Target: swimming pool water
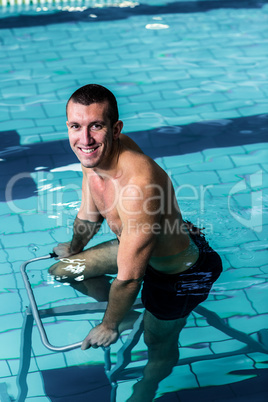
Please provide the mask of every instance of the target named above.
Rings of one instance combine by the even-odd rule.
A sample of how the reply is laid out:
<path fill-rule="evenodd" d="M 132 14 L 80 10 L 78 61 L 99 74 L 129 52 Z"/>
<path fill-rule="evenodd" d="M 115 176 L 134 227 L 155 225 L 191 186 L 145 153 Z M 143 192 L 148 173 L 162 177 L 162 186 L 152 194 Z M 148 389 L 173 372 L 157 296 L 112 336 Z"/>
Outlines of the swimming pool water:
<path fill-rule="evenodd" d="M 145 1 L 146 7 L 97 9 L 70 14 L 58 22 L 53 14 L 29 19 L 3 12 L 0 22 L 1 52 L 0 80 L 1 190 L 0 208 L 1 214 L 0 261 L 1 273 L 0 308 L 0 400 L 16 400 L 18 389 L 16 382 L 21 354 L 20 348 L 23 317 L 29 303 L 19 270 L 21 263 L 33 257 L 47 254 L 58 242 L 70 240 L 72 222 L 79 206 L 81 177 L 79 165 L 69 149 L 65 125 L 65 102 L 76 88 L 89 82 L 96 82 L 107 86 L 117 96 L 125 133 L 129 135 L 171 175 L 184 217 L 206 227 L 207 237 L 223 258 L 224 272 L 215 285 L 209 299 L 201 305 L 215 313 L 233 328 L 250 336 L 261 345 L 268 345 L 263 329 L 267 328 L 267 152 L 268 88 L 267 69 L 268 13 L 267 2 L 221 2 L 221 8 L 218 1 L 203 2 L 209 9 L 203 10 L 200 2 L 192 2 L 190 11 L 183 2 L 171 3 Z M 208 323 L 201 314 L 193 313 L 180 337 L 182 363 L 160 384 L 157 396 L 159 400 L 238 400 L 263 401 L 267 399 L 264 380 L 267 375 L 267 354 L 253 349 L 246 353 L 241 352 L 244 345 L 234 334 L 229 336 Z M 54 353 L 44 348 L 34 326 L 28 382 L 27 401 L 69 400 L 78 402 L 82 392 L 92 392 L 92 385 L 85 384 L 84 377 L 91 376 L 108 399 L 110 390 L 102 375 L 103 351 L 97 350 Z M 40 308 L 92 300 L 77 290 L 54 281 L 47 274 L 48 263 L 42 262 L 30 267 L 30 279 Z M 100 313 L 91 317 L 46 318 L 45 325 L 51 339 L 58 344 L 81 340 L 89 325 L 102 317 Z M 141 337 L 133 352 L 133 366 L 144 366 L 146 348 Z M 116 401 L 125 402 L 136 379 L 119 382 Z M 106 225 L 93 242 L 101 242 L 112 237 Z M 112 346 L 112 359 L 122 343 Z"/>

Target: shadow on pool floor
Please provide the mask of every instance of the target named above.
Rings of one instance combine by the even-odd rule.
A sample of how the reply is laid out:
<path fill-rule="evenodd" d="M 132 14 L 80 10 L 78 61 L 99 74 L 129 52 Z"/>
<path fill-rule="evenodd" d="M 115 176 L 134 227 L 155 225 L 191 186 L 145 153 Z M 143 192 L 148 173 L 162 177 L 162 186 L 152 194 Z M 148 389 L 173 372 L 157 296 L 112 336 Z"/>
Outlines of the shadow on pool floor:
<path fill-rule="evenodd" d="M 94 366 L 78 366 L 66 368 L 42 371 L 44 382 L 45 392 L 52 402 L 84 402 L 85 400 L 109 402 L 110 398 L 111 387 L 107 378 L 104 372 L 104 368 L 101 364 Z M 194 389 L 183 390 L 166 394 L 155 400 L 161 402 L 262 402 L 266 402 L 268 398 L 267 384 L 268 378 L 268 369 L 254 369 L 250 370 L 241 370 L 232 372 L 229 374 L 246 375 L 254 375 L 256 377 L 226 385 L 205 387 Z"/>
<path fill-rule="evenodd" d="M 146 154 L 153 158 L 198 152 L 205 149 L 226 147 L 268 142 L 268 114 L 254 116 L 198 122 L 183 126 L 173 126 L 161 127 L 150 130 L 127 133 L 141 148 Z M 20 145 L 20 135 L 14 130 L 0 132 L 0 144 L 1 172 L 0 201 L 6 201 L 6 185 L 12 178 L 16 178 L 15 184 L 12 189 L 12 200 L 36 196 L 36 185 L 30 174 L 42 166 L 44 171 L 78 162 L 76 157 L 70 148 L 68 139 L 55 141 Z"/>
<path fill-rule="evenodd" d="M 246 375 L 256 375 L 256 377 L 230 384 L 219 386 L 201 387 L 203 388 L 183 390 L 176 392 L 166 394 L 155 401 L 162 402 L 266 402 L 268 398 L 267 381 L 268 383 L 268 369 L 253 369 L 251 370 L 241 370 L 232 372 L 229 374 Z"/>
<path fill-rule="evenodd" d="M 77 402 L 92 401 L 109 402 L 111 390 L 111 386 L 105 374 L 104 367 L 103 365 L 93 365 L 89 366 L 77 366 L 51 370 L 46 370 L 42 371 L 42 374 L 44 382 L 44 386 L 46 394 L 52 402 Z"/>

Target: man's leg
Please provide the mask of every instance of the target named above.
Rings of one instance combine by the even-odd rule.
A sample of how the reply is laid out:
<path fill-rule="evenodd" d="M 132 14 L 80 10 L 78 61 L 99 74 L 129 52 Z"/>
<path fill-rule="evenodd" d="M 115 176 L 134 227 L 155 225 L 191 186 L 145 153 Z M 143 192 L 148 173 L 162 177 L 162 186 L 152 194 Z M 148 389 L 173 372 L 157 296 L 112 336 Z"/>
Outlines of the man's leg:
<path fill-rule="evenodd" d="M 186 323 L 187 317 L 175 320 L 159 320 L 149 312 L 146 310 L 144 318 L 144 339 L 148 349 L 148 362 L 144 370 L 144 374 L 142 380 L 135 384 L 133 394 L 128 400 L 128 402 L 151 402 L 155 395 L 159 382 L 165 378 L 171 373 L 173 368 L 177 363 L 179 357 L 178 342 L 179 334 Z"/>
<path fill-rule="evenodd" d="M 58 262 L 49 268 L 49 274 L 54 275 L 57 280 L 70 281 L 68 282 L 78 281 L 107 274 L 116 274 L 118 270 L 117 266 L 118 240 L 110 240 L 112 241 L 105 242 L 74 255 L 67 258 L 63 258 Z"/>

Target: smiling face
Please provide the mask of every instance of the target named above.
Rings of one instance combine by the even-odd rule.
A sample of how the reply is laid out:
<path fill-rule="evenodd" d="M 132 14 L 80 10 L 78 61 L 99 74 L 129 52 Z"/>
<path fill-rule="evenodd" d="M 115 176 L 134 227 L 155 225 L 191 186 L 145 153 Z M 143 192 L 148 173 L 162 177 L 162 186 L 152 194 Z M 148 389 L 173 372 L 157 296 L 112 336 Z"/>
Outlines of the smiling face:
<path fill-rule="evenodd" d="M 70 145 L 72 149 L 84 167 L 89 168 L 96 168 L 94 167 L 105 168 L 113 156 L 114 145 L 120 134 L 123 125 L 121 121 L 118 121 L 112 126 L 109 118 L 107 102 L 99 103 L 93 103 L 89 105 L 83 105 L 79 103 L 76 103 L 71 100 L 68 105 L 67 112 L 68 119 L 67 123 Z"/>

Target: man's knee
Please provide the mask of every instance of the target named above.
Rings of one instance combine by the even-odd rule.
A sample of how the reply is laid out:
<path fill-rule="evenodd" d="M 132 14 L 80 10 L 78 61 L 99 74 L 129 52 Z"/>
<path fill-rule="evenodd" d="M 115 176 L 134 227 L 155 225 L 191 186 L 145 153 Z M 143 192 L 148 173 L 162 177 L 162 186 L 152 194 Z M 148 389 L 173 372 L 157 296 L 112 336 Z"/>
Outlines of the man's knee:
<path fill-rule="evenodd" d="M 145 326 L 144 337 L 145 342 L 147 345 L 156 345 L 160 343 L 175 343 L 178 341 L 179 335 L 181 331 L 185 325 L 187 320 L 187 317 L 182 318 L 174 320 L 161 320 L 152 315 L 150 312 L 146 311 L 144 319 L 144 328 Z"/>
<path fill-rule="evenodd" d="M 63 259 L 50 267 L 48 271 L 50 275 L 54 276 L 56 280 L 61 281 L 73 282 L 74 281 L 80 281 L 85 279 L 84 276 L 85 264 L 83 261 L 79 260 L 80 261 L 73 259 L 65 258 L 67 259 Z"/>

